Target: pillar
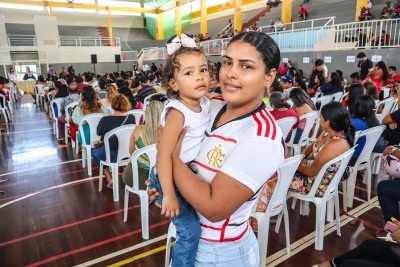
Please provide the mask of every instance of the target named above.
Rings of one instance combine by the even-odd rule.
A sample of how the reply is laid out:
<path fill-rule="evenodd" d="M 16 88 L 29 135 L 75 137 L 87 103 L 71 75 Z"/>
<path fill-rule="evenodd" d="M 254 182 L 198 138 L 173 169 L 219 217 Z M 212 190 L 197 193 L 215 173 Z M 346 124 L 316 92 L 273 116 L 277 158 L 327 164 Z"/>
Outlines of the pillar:
<path fill-rule="evenodd" d="M 234 33 L 236 29 L 237 30 L 240 32 L 242 29 L 243 22 L 242 21 L 242 0 L 235 0 L 234 15 Z"/>
<path fill-rule="evenodd" d="M 175 13 L 175 17 L 176 25 L 175 30 L 176 28 L 176 34 L 180 36 L 182 32 L 181 14 L 180 5 L 179 7 L 179 2 L 176 2 Z"/>
<path fill-rule="evenodd" d="M 158 13 L 156 19 L 156 40 L 163 40 L 164 38 L 164 30 L 163 13 Z"/>
<path fill-rule="evenodd" d="M 360 14 L 361 8 L 364 7 L 368 6 L 368 0 L 357 0 L 356 11 L 355 17 L 355 21 L 359 21 L 358 18 Z"/>
<path fill-rule="evenodd" d="M 110 46 L 114 46 L 113 38 L 112 27 L 112 18 L 109 8 L 108 11 L 108 28 L 109 42 Z"/>
<path fill-rule="evenodd" d="M 292 22 L 292 0 L 283 0 L 282 3 L 282 9 L 281 20 L 283 24 L 290 23 Z"/>
<path fill-rule="evenodd" d="M 207 17 L 207 9 L 206 0 L 201 0 L 200 3 L 201 4 L 200 9 L 200 20 L 201 18 L 200 27 L 200 32 L 204 35 L 208 32 Z"/>

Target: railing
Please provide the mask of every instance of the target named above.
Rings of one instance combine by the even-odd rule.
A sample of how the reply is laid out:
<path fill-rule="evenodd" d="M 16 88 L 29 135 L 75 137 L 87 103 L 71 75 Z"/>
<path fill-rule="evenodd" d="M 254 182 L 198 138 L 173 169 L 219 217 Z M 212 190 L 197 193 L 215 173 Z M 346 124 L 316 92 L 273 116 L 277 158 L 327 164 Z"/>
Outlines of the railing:
<path fill-rule="evenodd" d="M 225 38 L 223 39 L 218 39 L 200 42 L 198 46 L 200 46 L 207 55 L 219 55 L 223 54 L 231 38 Z"/>
<path fill-rule="evenodd" d="M 62 46 L 79 46 L 77 47 L 84 46 L 120 46 L 120 38 L 118 37 L 108 38 L 110 37 L 88 37 L 66 36 L 60 36 L 59 39 L 59 45 Z"/>
<path fill-rule="evenodd" d="M 8 45 L 11 46 L 35 46 L 37 45 L 36 36 L 34 35 L 8 35 Z"/>
<path fill-rule="evenodd" d="M 168 57 L 167 52 L 165 47 L 152 47 L 150 48 L 144 48 L 139 52 L 137 56 L 138 57 L 138 61 L 142 56 L 142 60 L 146 61 L 150 60 L 154 60 L 165 59 Z"/>
<path fill-rule="evenodd" d="M 335 21 L 335 17 L 333 16 L 334 17 L 329 17 L 310 20 L 294 22 L 292 23 L 288 23 L 283 26 L 286 31 L 290 30 L 303 29 L 309 28 L 320 27 L 330 25 L 334 25 Z M 259 27 L 258 31 L 264 32 L 268 33 L 277 31 L 273 25 L 268 25 L 270 26 L 265 26 Z"/>

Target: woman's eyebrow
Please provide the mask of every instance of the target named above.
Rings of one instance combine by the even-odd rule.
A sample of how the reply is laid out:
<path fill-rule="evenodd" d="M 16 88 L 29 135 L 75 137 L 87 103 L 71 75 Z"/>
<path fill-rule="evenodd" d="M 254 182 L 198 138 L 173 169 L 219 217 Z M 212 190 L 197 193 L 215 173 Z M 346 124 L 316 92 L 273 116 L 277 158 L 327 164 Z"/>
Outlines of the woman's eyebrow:
<path fill-rule="evenodd" d="M 242 62 L 251 62 L 255 64 L 256 64 L 256 62 L 250 59 L 240 59 L 237 61 Z M 224 55 L 223 58 L 225 58 L 229 60 L 233 60 L 234 59 L 226 55 Z"/>

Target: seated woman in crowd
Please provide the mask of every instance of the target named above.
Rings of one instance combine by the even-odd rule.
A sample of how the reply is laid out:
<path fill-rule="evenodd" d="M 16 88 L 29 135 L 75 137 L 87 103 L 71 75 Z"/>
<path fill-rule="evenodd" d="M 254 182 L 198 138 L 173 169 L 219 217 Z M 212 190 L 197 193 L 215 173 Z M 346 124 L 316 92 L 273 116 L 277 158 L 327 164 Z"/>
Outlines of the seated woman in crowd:
<path fill-rule="evenodd" d="M 379 98 L 377 89 L 375 83 L 371 82 L 365 82 L 363 86 L 364 90 L 364 92 L 363 90 L 364 95 L 369 96 L 374 100 L 376 104 L 379 102 Z"/>
<path fill-rule="evenodd" d="M 368 79 L 375 84 L 378 94 L 380 93 L 382 85 L 387 80 L 388 76 L 388 72 L 386 64 L 382 61 L 379 61 L 374 67 L 367 75 L 367 79 Z"/>
<path fill-rule="evenodd" d="M 307 91 L 307 87 L 306 83 L 302 78 L 300 75 L 295 75 L 294 80 L 294 87 L 300 88 L 301 89 L 305 91 L 306 93 Z"/>
<path fill-rule="evenodd" d="M 99 102 L 100 99 L 97 93 L 90 86 L 86 86 L 82 91 L 81 96 L 81 100 L 78 104 L 73 111 L 72 115 L 69 122 L 70 126 L 71 139 L 81 144 L 83 144 L 82 137 L 79 131 L 77 135 L 75 134 L 78 130 L 78 125 L 84 116 L 95 113 L 102 113 L 107 116 L 109 113 L 108 109 Z M 90 143 L 90 130 L 88 125 L 85 122 L 83 125 L 83 130 L 85 137 L 86 144 Z"/>
<path fill-rule="evenodd" d="M 271 106 L 273 110 L 271 111 L 270 112 L 273 117 L 277 120 L 282 119 L 288 117 L 294 117 L 298 120 L 297 121 L 292 127 L 292 131 L 296 129 L 298 125 L 299 121 L 299 116 L 296 111 L 295 109 L 291 108 L 290 104 L 288 103 L 284 94 L 280 92 L 273 92 L 270 96 L 269 101 Z M 289 133 L 287 137 L 285 135 L 284 137 L 288 142 L 290 139 L 291 134 Z"/>
<path fill-rule="evenodd" d="M 354 106 L 356 99 L 358 96 L 362 96 L 364 94 L 364 90 L 362 85 L 360 84 L 352 84 L 349 88 L 349 90 L 348 94 L 344 100 L 342 102 L 343 105 L 347 107 L 351 116 L 352 116 L 354 110 Z"/>
<path fill-rule="evenodd" d="M 132 114 L 126 115 L 126 112 L 131 109 L 130 102 L 124 95 L 118 94 L 112 99 L 111 103 L 112 111 L 111 115 L 103 117 L 99 122 L 97 129 L 97 134 L 101 137 L 101 141 L 104 141 L 104 136 L 110 131 L 114 129 L 123 125 L 130 124 L 135 124 L 135 118 Z M 106 158 L 105 146 L 104 144 L 99 147 L 93 150 L 92 154 L 95 162 L 97 166 L 100 166 L 100 161 L 104 161 Z M 116 136 L 110 137 L 110 150 L 111 162 L 115 162 L 117 157 L 118 151 L 118 141 Z M 112 178 L 111 173 L 108 168 L 104 168 L 104 174 L 106 178 L 107 182 L 107 187 L 112 188 Z"/>
<path fill-rule="evenodd" d="M 325 83 L 325 79 L 323 74 L 321 73 L 317 73 L 314 78 L 313 82 L 313 86 L 311 88 L 310 86 L 308 90 L 307 89 L 307 93 L 310 97 L 314 97 L 319 87 L 323 86 Z"/>
<path fill-rule="evenodd" d="M 106 87 L 106 98 L 102 99 L 100 99 L 100 103 L 106 107 L 110 112 L 111 114 L 112 110 L 111 103 L 113 98 L 117 95 L 118 95 L 118 90 L 116 86 L 112 84 L 108 84 Z"/>
<path fill-rule="evenodd" d="M 300 164 L 291 184 L 289 190 L 306 195 L 311 189 L 315 179 L 323 165 L 338 156 L 344 153 L 354 145 L 354 131 L 348 111 L 340 102 L 331 102 L 322 107 L 320 117 L 320 125 L 323 131 L 316 141 L 305 149 L 302 153 L 305 157 Z M 316 197 L 322 197 L 325 193 L 325 191 L 340 166 L 337 162 L 328 168 L 316 193 Z"/>
<path fill-rule="evenodd" d="M 68 90 L 68 86 L 65 84 L 60 82 L 56 82 L 56 86 L 58 90 L 56 92 L 53 99 L 59 98 L 63 98 L 69 95 Z M 56 107 L 57 106 L 54 102 L 54 108 L 55 106 L 53 117 L 58 118 L 59 114 L 58 113 L 58 109 Z M 58 136 L 57 138 L 59 138 Z"/>
<path fill-rule="evenodd" d="M 336 72 L 332 72 L 329 76 L 328 81 L 329 82 L 323 85 L 318 88 L 318 91 L 323 93 L 323 95 L 331 95 L 339 92 L 343 92 L 343 88 L 342 83 L 340 79 L 340 77 Z"/>
<path fill-rule="evenodd" d="M 137 101 L 131 92 L 131 90 L 127 87 L 122 87 L 118 89 L 118 93 L 125 95 L 128 99 L 131 104 L 131 108 L 134 109 L 144 110 L 143 109 L 143 104 L 139 101 Z"/>
<path fill-rule="evenodd" d="M 137 150 L 146 146 L 153 144 L 157 142 L 157 136 L 158 128 L 160 124 L 160 120 L 161 114 L 164 108 L 164 102 L 168 99 L 163 95 L 158 94 L 151 96 L 150 101 L 146 108 L 145 115 L 146 120 L 144 125 L 138 125 L 131 134 L 129 146 L 129 153 L 132 154 Z M 138 158 L 138 163 L 139 185 L 140 189 L 146 189 L 145 181 L 148 177 L 149 173 L 149 166 L 148 157 L 144 155 Z M 130 161 L 124 170 L 122 177 L 125 184 L 132 187 L 132 180 L 133 182 L 132 173 L 132 165 Z"/>
<path fill-rule="evenodd" d="M 296 112 L 297 113 L 299 117 L 312 111 L 316 110 L 315 106 L 313 102 L 303 89 L 298 88 L 294 88 L 290 93 L 289 97 L 292 102 L 293 102 Z M 295 137 L 294 140 L 294 144 L 298 144 L 303 131 L 306 124 L 306 119 L 302 119 L 298 124 Z"/>

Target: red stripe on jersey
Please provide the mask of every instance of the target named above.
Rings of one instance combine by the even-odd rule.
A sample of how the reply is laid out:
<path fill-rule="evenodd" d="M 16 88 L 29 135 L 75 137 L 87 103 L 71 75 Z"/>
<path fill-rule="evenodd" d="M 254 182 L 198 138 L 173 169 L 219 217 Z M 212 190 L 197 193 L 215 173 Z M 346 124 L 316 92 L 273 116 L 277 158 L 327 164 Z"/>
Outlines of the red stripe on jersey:
<path fill-rule="evenodd" d="M 232 238 L 228 238 L 221 240 L 216 240 L 205 238 L 200 238 L 202 239 L 209 242 L 220 242 L 218 243 L 227 242 L 232 242 L 240 240 L 248 230 L 248 224 L 247 224 L 245 229 L 242 233 L 237 236 Z"/>
<path fill-rule="evenodd" d="M 228 141 L 233 143 L 237 143 L 237 140 L 230 138 L 225 137 L 218 135 L 214 134 L 210 134 L 212 135 L 207 135 L 207 137 L 213 137 L 221 139 L 225 141 Z"/>
<path fill-rule="evenodd" d="M 271 131 L 270 122 L 266 116 L 263 112 L 263 110 L 259 111 L 261 112 L 258 112 L 261 118 L 262 118 L 262 122 L 265 123 L 265 132 L 262 133 L 263 136 L 268 137 Z"/>
<path fill-rule="evenodd" d="M 209 100 L 219 100 L 224 101 L 224 98 L 221 96 L 216 96 L 214 97 L 213 97 Z"/>
<path fill-rule="evenodd" d="M 262 124 L 258 117 L 257 118 L 256 114 L 253 114 L 252 116 L 253 118 L 256 122 L 258 126 L 257 132 L 257 136 L 261 136 L 262 128 Z"/>
<path fill-rule="evenodd" d="M 217 231 L 221 231 L 222 229 L 223 228 L 218 228 L 211 226 L 203 224 L 200 224 L 202 227 Z"/>
<path fill-rule="evenodd" d="M 269 118 L 269 126 L 272 128 L 273 132 L 271 138 L 272 139 L 274 140 L 276 136 L 277 131 L 276 126 L 275 122 L 274 124 L 274 119 L 270 113 L 268 111 L 264 110 L 263 109 L 264 114 Z"/>
<path fill-rule="evenodd" d="M 230 220 L 230 217 L 228 217 L 225 221 L 222 227 L 221 232 L 220 239 L 221 241 L 224 240 L 224 239 L 226 228 Z"/>
<path fill-rule="evenodd" d="M 204 168 L 210 171 L 217 173 L 219 171 L 216 169 L 214 169 L 203 164 L 197 161 L 195 161 L 193 162 Z"/>

